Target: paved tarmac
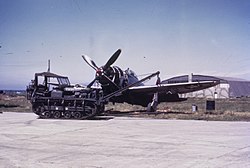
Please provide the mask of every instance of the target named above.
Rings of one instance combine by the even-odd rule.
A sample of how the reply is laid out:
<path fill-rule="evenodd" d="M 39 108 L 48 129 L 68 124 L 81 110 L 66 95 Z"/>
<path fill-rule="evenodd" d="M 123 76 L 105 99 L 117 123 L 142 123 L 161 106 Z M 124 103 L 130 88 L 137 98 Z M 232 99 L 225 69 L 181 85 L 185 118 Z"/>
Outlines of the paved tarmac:
<path fill-rule="evenodd" d="M 42 167 L 62 167 L 105 168 L 127 168 L 136 167 L 143 168 L 152 167 L 156 168 L 175 167 L 186 167 L 190 168 L 201 167 L 238 167 L 242 168 L 246 167 L 250 167 L 250 122 L 226 122 L 204 121 L 161 120 L 153 119 L 133 118 L 117 117 L 107 120 L 73 120 L 37 119 L 37 115 L 30 113 L 2 113 L 0 116 L 0 167 L 6 167 L 10 168 L 15 167 L 27 168 Z"/>

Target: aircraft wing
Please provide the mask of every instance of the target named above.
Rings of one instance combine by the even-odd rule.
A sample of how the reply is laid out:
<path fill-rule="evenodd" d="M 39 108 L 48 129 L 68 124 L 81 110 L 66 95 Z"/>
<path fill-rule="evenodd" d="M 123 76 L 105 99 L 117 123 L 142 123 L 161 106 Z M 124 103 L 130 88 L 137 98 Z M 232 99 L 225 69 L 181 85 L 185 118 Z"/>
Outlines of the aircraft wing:
<path fill-rule="evenodd" d="M 192 92 L 205 89 L 211 87 L 215 86 L 220 83 L 218 82 L 220 81 L 201 81 L 199 82 L 195 82 L 179 83 L 167 84 L 163 84 L 148 86 L 137 86 L 129 88 L 129 92 L 138 93 L 148 93 L 148 94 L 152 93 L 156 93 L 156 92 L 160 93 L 164 93 L 177 94 L 175 93 L 182 94 Z"/>

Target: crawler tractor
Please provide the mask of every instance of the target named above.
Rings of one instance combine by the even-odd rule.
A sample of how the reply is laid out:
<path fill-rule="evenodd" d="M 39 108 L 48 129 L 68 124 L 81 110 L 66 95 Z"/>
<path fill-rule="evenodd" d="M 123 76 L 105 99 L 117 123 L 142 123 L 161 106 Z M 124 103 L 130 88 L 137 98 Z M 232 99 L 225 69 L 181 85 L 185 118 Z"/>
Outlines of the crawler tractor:
<path fill-rule="evenodd" d="M 47 72 L 40 73 L 36 73 L 35 77 L 27 87 L 27 98 L 31 103 L 33 112 L 42 118 L 61 118 L 68 119 L 72 118 L 77 119 L 90 119 L 104 111 L 104 107 L 105 101 L 101 101 L 103 96 L 102 88 L 91 88 L 83 87 L 79 85 L 71 85 L 69 81 L 68 77 L 58 75 L 53 73 Z"/>

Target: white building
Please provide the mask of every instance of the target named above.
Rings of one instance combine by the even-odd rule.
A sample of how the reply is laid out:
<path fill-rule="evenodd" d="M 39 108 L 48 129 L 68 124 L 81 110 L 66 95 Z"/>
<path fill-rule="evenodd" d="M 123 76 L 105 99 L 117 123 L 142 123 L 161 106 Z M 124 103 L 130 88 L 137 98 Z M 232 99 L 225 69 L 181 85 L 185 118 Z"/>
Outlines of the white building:
<path fill-rule="evenodd" d="M 216 80 L 220 81 L 220 84 L 214 87 L 190 93 L 182 94 L 179 96 L 184 98 L 189 97 L 210 98 L 227 98 L 246 97 L 250 97 L 250 81 L 248 81 L 241 79 L 233 78 L 217 77 L 201 75 L 182 75 L 184 76 L 179 76 L 168 79 L 164 81 L 161 82 L 164 83 L 178 83 L 194 81 L 212 81 Z"/>

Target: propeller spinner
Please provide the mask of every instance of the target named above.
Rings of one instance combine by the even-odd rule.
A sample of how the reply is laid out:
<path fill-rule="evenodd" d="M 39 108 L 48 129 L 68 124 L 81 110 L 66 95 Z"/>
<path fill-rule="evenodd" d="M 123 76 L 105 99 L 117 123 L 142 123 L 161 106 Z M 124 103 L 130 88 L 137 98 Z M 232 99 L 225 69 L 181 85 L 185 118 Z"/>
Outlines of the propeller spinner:
<path fill-rule="evenodd" d="M 96 78 L 86 87 L 91 87 L 97 79 L 99 77 L 103 77 L 105 78 L 111 83 L 118 88 L 119 88 L 106 74 L 105 76 L 105 71 L 109 69 L 112 64 L 117 60 L 121 52 L 121 49 L 118 49 L 109 59 L 104 66 L 98 67 L 92 59 L 86 55 L 82 55 L 82 56 L 86 63 L 96 71 Z"/>

